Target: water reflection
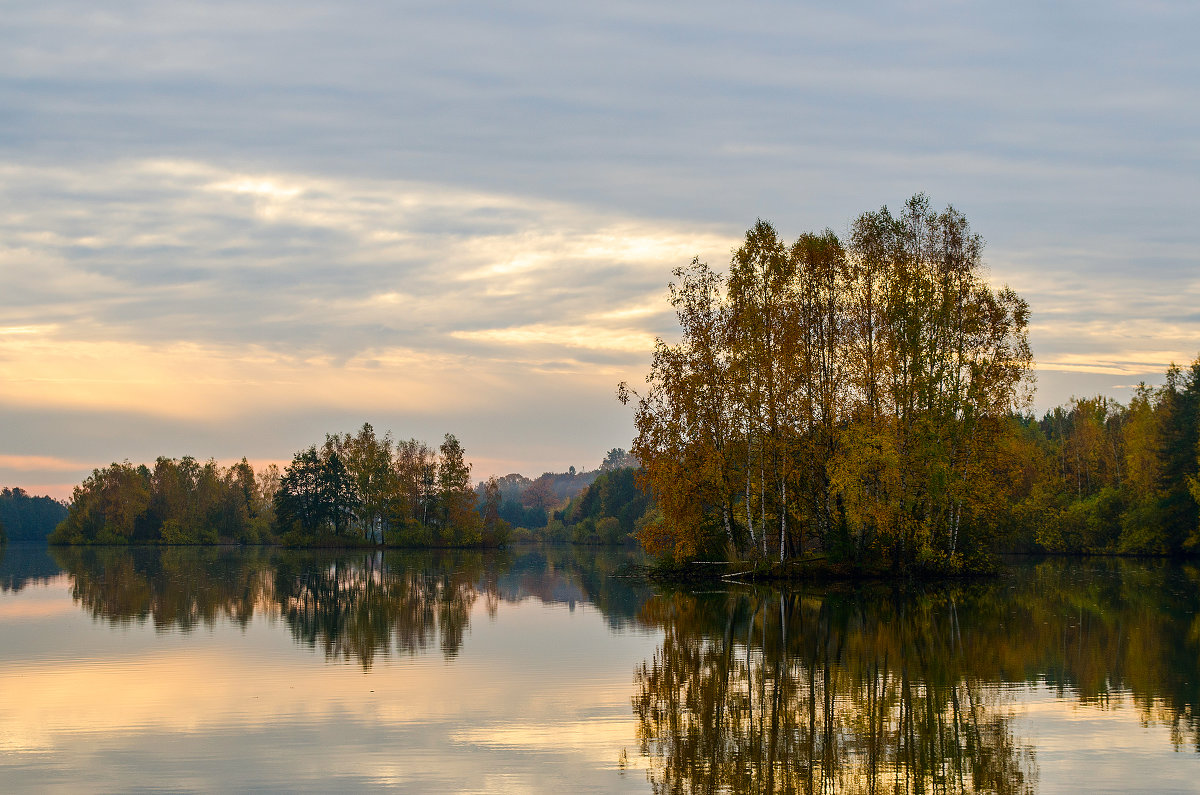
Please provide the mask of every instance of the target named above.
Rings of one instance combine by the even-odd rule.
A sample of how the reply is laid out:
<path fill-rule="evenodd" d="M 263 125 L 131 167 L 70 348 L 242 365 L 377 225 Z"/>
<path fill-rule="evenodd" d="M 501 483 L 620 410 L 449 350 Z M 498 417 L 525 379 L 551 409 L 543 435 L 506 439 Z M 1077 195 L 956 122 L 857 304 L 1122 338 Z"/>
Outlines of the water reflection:
<path fill-rule="evenodd" d="M 447 743 L 470 742 L 500 754 L 534 740 L 564 746 L 564 726 L 545 732 L 535 719 L 512 725 L 536 701 L 513 690 L 523 676 L 527 688 L 554 676 L 563 686 L 540 702 L 544 715 L 558 715 L 578 702 L 610 704 L 615 719 L 608 764 L 647 768 L 647 783 L 658 792 L 1030 792 L 1086 771 L 1089 759 L 1118 760 L 1121 790 L 1196 771 L 1200 738 L 1200 569 L 1121 560 L 1021 563 L 1003 577 L 978 584 L 902 592 L 885 589 L 775 590 L 730 585 L 710 592 L 658 590 L 609 575 L 630 553 L 570 547 L 527 547 L 508 551 L 343 552 L 197 548 L 148 549 L 80 548 L 51 550 L 52 561 L 0 551 L 0 585 L 12 591 L 53 576 L 61 566 L 73 600 L 100 625 L 148 625 L 169 638 L 231 625 L 260 638 L 288 633 L 299 647 L 285 678 L 293 685 L 303 672 L 322 682 L 346 666 L 304 666 L 320 656 L 374 673 L 363 693 L 362 677 L 342 682 L 328 719 L 344 722 L 350 702 L 366 727 L 387 704 L 404 704 L 395 731 L 414 721 L 416 699 L 427 699 L 423 720 L 436 725 L 449 697 L 463 717 L 445 732 Z M 264 656 L 262 678 L 249 673 L 239 699 L 257 699 L 260 688 L 272 693 L 282 715 L 292 708 L 294 695 L 266 684 L 281 677 Z M 1134 757 L 1117 757 L 1097 739 L 1104 724 L 1128 733 L 1149 726 Z M 636 657 L 630 717 L 628 661 L 615 668 L 604 657 L 622 635 L 645 635 Z M 11 614 L 14 649 L 39 637 L 33 604 Z M 561 636 L 579 605 L 587 606 L 598 635 Z M 580 737 L 597 738 L 596 707 L 580 707 L 571 717 Z M 580 659 L 618 683 L 592 692 L 579 677 Z M 409 666 L 407 658 L 437 655 L 453 665 Z M 408 688 L 401 697 L 371 697 L 391 686 Z M 546 610 L 505 607 L 526 600 L 540 601 Z M 451 699 L 469 683 L 479 689 L 471 699 Z M 124 651 L 123 633 L 113 633 L 113 649 Z M 226 679 L 244 677 L 234 664 Z"/>
<path fill-rule="evenodd" d="M 1199 625 L 1196 568 L 1113 561 L 1090 564 L 1057 560 L 1019 568 L 997 582 L 903 594 L 876 590 L 829 594 L 738 589 L 720 593 L 661 595 L 645 604 L 642 619 L 665 633 L 661 648 L 637 671 L 633 702 L 643 754 L 649 758 L 651 783 L 658 792 L 1031 792 L 1039 774 L 1034 738 L 1020 738 L 1014 728 L 1014 697 L 1046 685 L 1089 709 L 1108 709 L 1132 701 L 1143 723 L 1168 726 L 1175 748 L 1196 748 Z"/>
<path fill-rule="evenodd" d="M 987 686 L 965 666 L 953 600 L 918 605 L 871 600 L 869 609 L 846 609 L 835 600 L 807 598 L 799 594 L 752 593 L 677 597 L 647 604 L 647 620 L 663 625 L 665 637 L 660 651 L 637 672 L 634 701 L 643 753 L 652 758 L 651 781 L 660 792 L 1027 792 L 1034 777 L 1033 752 L 1014 736 L 1001 689 Z"/>
<path fill-rule="evenodd" d="M 586 602 L 599 606 L 613 627 L 632 623 L 649 590 L 607 575 L 631 553 L 618 551 L 599 554 L 580 548 L 535 548 L 511 551 L 346 552 L 184 547 L 164 548 L 71 547 L 50 550 L 56 562 L 70 576 L 72 597 L 95 618 L 117 624 L 151 621 L 158 630 L 188 632 L 198 626 L 211 627 L 220 619 L 245 627 L 256 614 L 283 620 L 297 642 L 322 649 L 327 657 L 354 660 L 369 670 L 378 655 L 414 655 L 437 649 L 448 660 L 458 655 L 477 603 L 494 619 L 501 603 L 533 598 L 548 604 Z"/>
<path fill-rule="evenodd" d="M 370 668 L 376 653 L 419 653 L 436 644 L 447 659 L 457 656 L 476 600 L 482 598 L 494 616 L 498 594 L 493 577 L 487 576 L 482 553 L 461 552 L 448 556 L 407 556 L 402 566 L 393 566 L 385 554 L 373 552 L 351 557 L 342 556 L 329 560 L 317 555 L 290 556 L 275 569 L 275 595 L 282 614 L 296 640 L 324 647 L 325 656 L 359 660 L 364 668 Z"/>
<path fill-rule="evenodd" d="M 30 585 L 43 584 L 61 573 L 61 569 L 50 556 L 45 545 L 0 544 L 0 593 L 21 591 Z"/>
<path fill-rule="evenodd" d="M 213 627 L 219 618 L 244 627 L 258 611 L 270 611 L 275 599 L 268 551 L 193 547 L 153 548 L 93 547 L 53 547 L 50 554 L 71 579 L 71 596 L 94 618 L 118 625 L 149 620 L 161 631 L 177 629 L 186 633 L 199 626 Z"/>

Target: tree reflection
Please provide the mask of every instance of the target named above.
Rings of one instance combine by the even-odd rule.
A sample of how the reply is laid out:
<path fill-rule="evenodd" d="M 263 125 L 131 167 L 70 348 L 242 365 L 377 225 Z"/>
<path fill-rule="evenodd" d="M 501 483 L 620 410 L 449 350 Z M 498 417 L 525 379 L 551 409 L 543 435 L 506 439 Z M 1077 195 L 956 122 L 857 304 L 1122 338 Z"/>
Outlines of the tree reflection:
<path fill-rule="evenodd" d="M 484 573 L 484 554 L 467 552 L 404 556 L 397 562 L 388 553 L 372 552 L 351 556 L 299 555 L 279 564 L 275 573 L 276 594 L 282 614 L 296 639 L 312 645 L 322 644 L 327 656 L 358 660 L 366 669 L 371 666 L 377 653 L 399 652 L 413 654 L 427 650 L 436 642 L 445 658 L 454 658 L 460 650 L 474 604 L 481 594 L 488 604 L 496 602 L 496 586 Z"/>
<path fill-rule="evenodd" d="M 532 549 L 517 554 L 464 550 L 331 552 L 201 547 L 138 548 L 120 547 L 55 547 L 50 550 L 58 565 L 70 575 L 72 595 L 93 617 L 118 624 L 151 621 L 157 629 L 187 631 L 225 619 L 244 627 L 257 614 L 281 619 L 297 642 L 322 649 L 327 657 L 356 661 L 368 670 L 379 656 L 421 654 L 438 651 L 448 660 L 458 656 L 477 606 L 494 619 L 503 602 L 516 603 L 528 598 L 572 604 L 583 600 L 597 605 L 616 624 L 632 622 L 649 591 L 607 576 L 621 561 L 604 557 L 588 557 L 573 549 Z"/>
<path fill-rule="evenodd" d="M 1016 566 L 994 581 L 905 594 L 883 590 L 813 593 L 731 589 L 721 593 L 660 595 L 644 603 L 640 618 L 664 632 L 662 647 L 637 673 L 633 706 L 652 781 L 658 791 L 1023 792 L 1035 787 L 1037 770 L 1033 754 L 1014 734 L 1009 697 L 1014 687 L 1043 688 L 1093 709 L 1136 708 L 1142 723 L 1166 726 L 1176 750 L 1200 747 L 1200 568 L 1163 562 L 1050 560 Z"/>
<path fill-rule="evenodd" d="M 260 549 L 252 552 L 211 547 L 145 548 L 93 547 L 51 547 L 50 553 L 61 568 L 69 574 L 72 582 L 72 595 L 94 618 L 116 623 L 151 620 L 160 631 L 175 628 L 187 632 L 200 625 L 211 627 L 221 618 L 244 627 L 257 611 L 267 610 L 274 601 L 266 553 Z"/>
<path fill-rule="evenodd" d="M 649 775 L 656 791 L 779 791 L 783 793 L 932 793 L 967 791 L 1030 792 L 1036 775 L 1032 752 L 1015 739 L 1000 688 L 989 687 L 965 668 L 954 599 L 899 604 L 882 599 L 858 604 L 780 593 L 747 592 L 692 596 L 680 594 L 646 603 L 646 620 L 665 628 L 660 651 L 637 671 L 634 707 L 643 754 L 650 758 Z"/>
<path fill-rule="evenodd" d="M 50 557 L 45 546 L 0 543 L 0 592 L 19 592 L 31 584 L 43 584 L 62 571 Z"/>
<path fill-rule="evenodd" d="M 226 621 L 245 627 L 258 615 L 287 628 L 297 642 L 368 669 L 390 656 L 438 654 L 453 660 L 469 641 L 471 624 L 531 598 L 546 603 L 594 605 L 613 628 L 650 628 L 662 633 L 661 647 L 637 672 L 633 710 L 658 791 L 1019 792 L 1032 789 L 1037 775 L 1033 754 L 1013 732 L 1011 695 L 1015 688 L 1042 687 L 1096 710 L 1135 708 L 1143 723 L 1167 726 L 1176 749 L 1200 748 L 1200 568 L 1117 560 L 1086 563 L 1058 560 L 1020 566 L 987 583 L 902 594 L 893 591 L 783 592 L 729 586 L 724 592 L 651 594 L 644 585 L 609 575 L 623 560 L 571 547 L 535 547 L 510 551 L 339 552 L 198 547 L 136 548 L 53 548 L 50 553 L 69 576 L 72 596 L 94 618 L 115 623 L 150 622 L 161 631 L 188 631 Z M 10 548 L 0 571 L 51 571 L 52 565 L 16 566 Z"/>
<path fill-rule="evenodd" d="M 1041 680 L 1065 696 L 1075 693 L 1081 702 L 1100 709 L 1113 708 L 1113 695 L 1127 692 L 1139 711 L 1144 723 L 1168 726 L 1176 750 L 1189 747 L 1200 753 L 1200 570 L 1194 565 L 1176 565 L 1163 561 L 1103 560 L 1082 567 L 1078 561 L 1051 559 L 1040 564 L 993 599 L 976 599 L 978 612 L 988 611 L 988 621 L 1001 623 L 1010 630 L 988 625 L 996 640 L 991 655 L 980 655 L 989 675 Z M 999 599 L 1008 599 L 1010 607 L 1003 611 L 994 604 Z"/>
<path fill-rule="evenodd" d="M 1030 792 L 1036 776 L 1033 755 L 1013 735 L 1001 692 L 970 673 L 964 663 L 954 600 L 893 604 L 890 600 L 851 605 L 794 594 L 747 592 L 697 596 L 680 594 L 647 602 L 645 620 L 663 627 L 665 640 L 653 659 L 639 668 L 633 702 L 642 753 L 650 758 L 650 778 L 657 792 Z"/>

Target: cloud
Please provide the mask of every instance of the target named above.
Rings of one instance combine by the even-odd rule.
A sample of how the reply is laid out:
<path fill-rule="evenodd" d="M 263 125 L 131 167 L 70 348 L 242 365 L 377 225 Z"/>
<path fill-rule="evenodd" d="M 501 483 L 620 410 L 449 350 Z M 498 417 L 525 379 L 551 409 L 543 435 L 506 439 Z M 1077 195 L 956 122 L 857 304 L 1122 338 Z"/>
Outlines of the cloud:
<path fill-rule="evenodd" d="M 36 206 L 36 215 L 0 221 L 7 243 L 0 255 L 12 268 L 45 273 L 45 279 L 16 282 L 3 307 L 17 329 L 52 319 L 63 336 L 99 336 L 134 341 L 259 344 L 289 350 L 310 347 L 343 359 L 372 346 L 406 343 L 436 348 L 465 324 L 499 328 L 567 317 L 582 325 L 598 306 L 647 305 L 652 294 L 660 294 L 670 268 L 695 256 L 727 253 L 736 238 L 679 224 L 645 222 L 575 206 L 408 182 L 318 179 L 299 175 L 241 173 L 193 162 L 151 161 L 112 164 L 82 173 L 63 169 L 8 166 L 0 198 L 6 208 Z M 75 196 L 70 204 L 51 200 L 64 192 Z"/>
<path fill-rule="evenodd" d="M 757 3 L 749 11 L 714 2 L 571 5 L 529 0 L 498 7 L 478 3 L 335 6 L 321 0 L 222 2 L 52 0 L 7 8 L 0 40 L 0 330 L 0 411 L 25 418 L 43 405 L 44 440 L 0 453 L 38 456 L 67 443 L 52 428 L 102 416 L 125 429 L 136 412 L 181 436 L 211 440 L 213 456 L 234 455 L 220 429 L 254 414 L 278 431 L 270 457 L 285 455 L 303 441 L 271 417 L 288 416 L 307 432 L 315 420 L 384 415 L 407 427 L 476 428 L 487 460 L 529 461 L 533 451 L 575 463 L 632 435 L 629 416 L 608 408 L 610 381 L 643 376 L 653 336 L 674 334 L 663 288 L 671 269 L 698 255 L 719 268 L 756 216 L 773 220 L 786 237 L 827 226 L 842 232 L 857 213 L 926 190 L 936 204 L 953 202 L 987 239 L 993 280 L 1012 284 L 1033 305 L 1033 348 L 1043 370 L 1038 406 L 1059 404 L 1077 388 L 1160 376 L 1164 359 L 1191 360 L 1200 332 L 1196 301 L 1200 71 L 1191 39 L 1200 11 L 1186 4 L 1049 5 Z M 0 439 L 28 438 L 15 421 L 0 420 Z"/>
<path fill-rule="evenodd" d="M 74 472 L 87 465 L 77 460 L 41 455 L 10 455 L 0 454 L 0 468 L 8 468 L 46 472 Z"/>
<path fill-rule="evenodd" d="M 432 439 L 481 424 L 475 418 L 507 415 L 508 440 L 493 438 L 476 451 L 499 470 L 550 468 L 559 458 L 581 463 L 628 439 L 610 392 L 616 381 L 639 377 L 658 330 L 671 329 L 671 310 L 662 297 L 670 269 L 696 255 L 724 257 L 737 239 L 680 224 L 646 221 L 575 205 L 393 180 L 338 180 L 301 174 L 249 172 L 193 161 L 162 159 L 101 164 L 86 170 L 9 164 L 3 169 L 0 261 L 9 274 L 40 274 L 14 280 L 0 299 L 0 407 L 12 423 L 33 411 L 60 428 L 66 415 L 128 417 L 188 424 L 212 442 L 178 448 L 170 431 L 152 445 L 114 442 L 75 474 L 115 459 L 151 460 L 159 454 L 276 459 L 313 440 L 294 429 L 272 447 L 230 445 L 238 434 L 214 431 L 269 416 L 339 416 L 342 422 L 319 433 L 351 429 L 370 417 L 382 428 Z M 0 473 L 17 482 L 46 482 L 48 473 L 30 458 L 33 435 L 11 433 Z M 546 442 L 526 439 L 516 451 L 510 436 L 577 422 L 580 411 L 593 416 L 574 447 L 545 456 Z M 123 427 L 125 420 L 99 420 L 107 428 Z M 473 438 L 493 436 L 485 422 Z"/>
<path fill-rule="evenodd" d="M 542 324 L 506 328 L 453 332 L 453 336 L 461 339 L 476 340 L 523 347 L 530 346 L 543 346 L 592 349 L 613 350 L 642 355 L 653 348 L 655 341 L 654 336 L 638 329 L 619 329 L 602 331 L 584 326 L 554 326 Z"/>

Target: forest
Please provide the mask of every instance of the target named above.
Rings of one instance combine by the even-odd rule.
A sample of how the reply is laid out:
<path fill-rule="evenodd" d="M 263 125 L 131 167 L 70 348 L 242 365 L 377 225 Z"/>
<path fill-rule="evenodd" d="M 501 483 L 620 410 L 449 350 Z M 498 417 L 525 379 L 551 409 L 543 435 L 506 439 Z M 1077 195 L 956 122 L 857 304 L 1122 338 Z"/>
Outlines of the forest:
<path fill-rule="evenodd" d="M 152 467 L 125 462 L 98 469 L 74 490 L 68 515 L 49 538 L 52 544 L 161 544 L 280 543 L 291 546 L 377 544 L 444 546 L 500 545 L 505 539 L 508 524 L 498 517 L 499 489 L 494 479 L 485 484 L 482 510 L 476 511 L 477 499 L 461 443 L 450 433 L 437 450 L 415 439 L 393 442 L 390 435 L 378 436 L 368 423 L 355 434 L 328 434 L 323 444 L 299 451 L 282 473 L 274 464 L 257 471 L 244 459 L 229 467 L 190 458 L 158 458 Z"/>
<path fill-rule="evenodd" d="M 1171 366 L 1161 387 L 1139 386 L 1127 406 L 1104 396 L 1072 400 L 1068 405 L 1046 413 L 1040 421 L 1028 416 L 1011 417 L 1002 457 L 1009 462 L 999 497 L 1000 518 L 1010 530 L 1004 539 L 1006 550 L 1149 555 L 1194 554 L 1200 550 L 1200 361 L 1198 357 L 1187 369 Z"/>
<path fill-rule="evenodd" d="M 45 543 L 46 537 L 67 514 L 67 506 L 49 496 L 33 496 L 20 487 L 0 487 L 0 543 L 9 542 L 16 544 Z"/>
<path fill-rule="evenodd" d="M 680 561 L 704 557 L 790 561 L 818 558 L 871 567 L 949 573 L 992 567 L 998 550 L 1172 554 L 1191 551 L 1198 541 L 1197 426 L 1200 362 L 1186 372 L 1173 367 L 1161 389 L 1140 388 L 1127 408 L 1106 398 L 1078 399 L 1036 421 L 1029 412 L 1034 388 L 1028 330 L 1031 309 L 1013 290 L 990 288 L 983 274 L 982 240 L 957 210 L 934 211 L 925 195 L 916 195 L 895 215 L 885 207 L 856 217 L 845 241 L 827 229 L 786 243 L 769 223 L 758 221 L 732 257 L 727 277 L 699 261 L 677 270 L 669 293 L 682 333 L 678 344 L 658 341 L 643 390 L 620 384 L 617 398 L 635 406 L 636 437 L 631 451 L 643 465 L 642 483 L 658 506 L 637 532 L 650 553 Z"/>
<path fill-rule="evenodd" d="M 287 546 L 479 547 L 504 545 L 517 524 L 517 539 L 615 543 L 629 542 L 646 500 L 634 481 L 633 461 L 623 449 L 613 448 L 595 471 L 545 473 L 534 480 L 514 473 L 473 484 L 462 444 L 450 433 L 437 449 L 415 439 L 396 441 L 365 423 L 357 433 L 328 434 L 323 443 L 298 451 L 282 472 L 273 464 L 255 471 L 245 458 L 229 467 L 192 458 L 158 458 L 153 466 L 118 463 L 96 470 L 74 490 L 69 509 L 56 502 L 61 522 L 49 537 L 51 544 L 281 544 Z"/>

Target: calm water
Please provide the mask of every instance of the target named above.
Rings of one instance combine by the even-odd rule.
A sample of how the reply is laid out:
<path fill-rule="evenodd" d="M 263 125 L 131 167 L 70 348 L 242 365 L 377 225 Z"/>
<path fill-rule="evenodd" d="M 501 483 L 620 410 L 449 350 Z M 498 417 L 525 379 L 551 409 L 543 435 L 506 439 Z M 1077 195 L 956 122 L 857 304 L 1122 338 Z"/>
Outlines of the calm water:
<path fill-rule="evenodd" d="M 705 591 L 660 591 L 607 575 L 633 553 L 531 546 L 497 553 L 309 553 L 268 550 L 13 549 L 0 560 L 0 791 L 362 790 L 529 792 L 623 791 L 972 792 L 1200 792 L 1200 572 L 1195 567 L 1122 561 L 1022 563 L 988 583 L 902 594 L 886 589 L 777 591 L 733 585 Z"/>

